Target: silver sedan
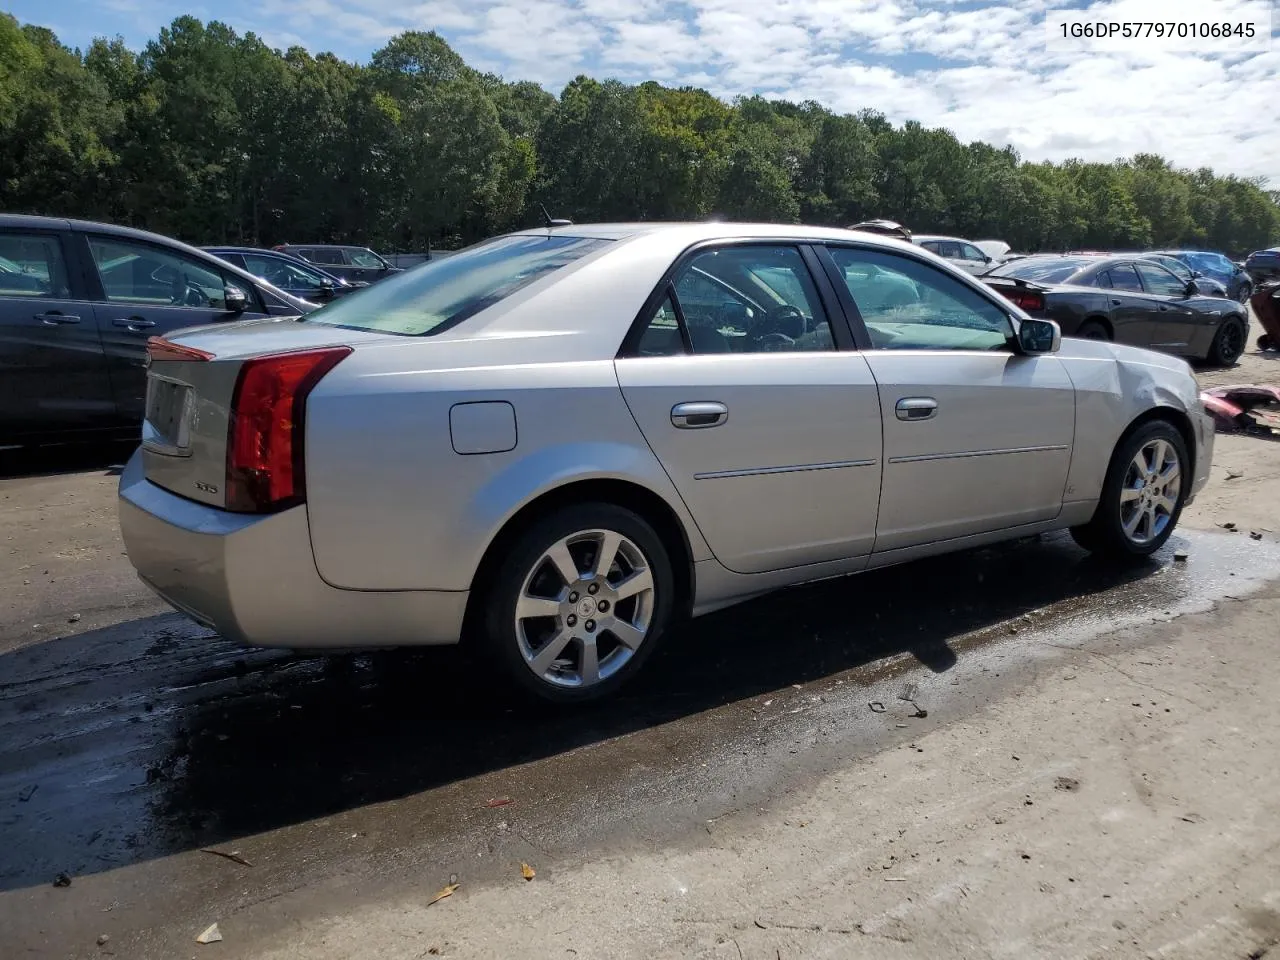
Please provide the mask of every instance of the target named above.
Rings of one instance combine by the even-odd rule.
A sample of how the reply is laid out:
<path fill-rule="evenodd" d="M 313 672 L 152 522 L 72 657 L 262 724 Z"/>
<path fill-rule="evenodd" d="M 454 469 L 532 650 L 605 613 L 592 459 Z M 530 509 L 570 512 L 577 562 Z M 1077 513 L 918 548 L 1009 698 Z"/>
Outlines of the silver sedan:
<path fill-rule="evenodd" d="M 577 701 L 609 694 L 642 667 L 673 623 L 783 587 L 1064 527 L 1088 550 L 1128 559 L 1157 551 L 1209 474 L 1213 433 L 1188 364 L 1171 356 L 1099 341 L 1069 340 L 927 250 L 895 239 L 838 229 L 774 225 L 649 223 L 542 228 L 499 237 L 401 274 L 302 317 L 205 325 L 151 341 L 144 438 L 120 479 L 120 522 L 129 557 L 143 580 L 177 609 L 243 643 L 305 649 L 467 643 L 523 688 L 555 701 Z"/>

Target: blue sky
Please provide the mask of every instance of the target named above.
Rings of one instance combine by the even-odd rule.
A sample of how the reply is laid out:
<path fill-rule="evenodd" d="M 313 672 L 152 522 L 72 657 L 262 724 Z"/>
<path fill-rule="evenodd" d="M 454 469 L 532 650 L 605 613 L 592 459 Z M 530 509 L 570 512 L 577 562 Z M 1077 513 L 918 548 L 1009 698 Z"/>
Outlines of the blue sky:
<path fill-rule="evenodd" d="M 1277 0 L 719 0 L 220 0 L 7 0 L 5 7 L 22 21 L 47 25 L 68 45 L 85 46 L 94 36 L 120 36 L 137 49 L 179 14 L 222 20 L 241 32 L 253 31 L 275 47 L 297 44 L 363 62 L 392 35 L 407 29 L 436 29 L 475 67 L 541 83 L 554 92 L 576 74 L 702 86 L 727 99 L 747 93 L 816 100 L 836 110 L 878 109 L 897 123 L 909 119 L 952 129 L 962 139 L 1014 145 L 1027 159 L 1112 159 L 1144 151 L 1160 153 L 1182 167 L 1210 166 L 1221 173 L 1266 177 L 1280 189 L 1280 122 L 1274 102 L 1280 83 Z M 1047 42 L 1046 9 L 1059 18 L 1071 11 L 1082 20 L 1257 22 L 1264 33 L 1252 42 Z"/>

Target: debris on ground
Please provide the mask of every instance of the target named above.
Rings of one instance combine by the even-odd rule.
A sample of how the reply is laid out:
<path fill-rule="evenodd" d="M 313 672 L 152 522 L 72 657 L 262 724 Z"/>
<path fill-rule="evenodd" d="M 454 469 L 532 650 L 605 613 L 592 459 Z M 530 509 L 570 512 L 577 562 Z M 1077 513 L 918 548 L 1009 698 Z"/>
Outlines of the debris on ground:
<path fill-rule="evenodd" d="M 1186 562 L 1189 557 L 1189 553 L 1183 549 L 1174 553 L 1174 562 Z"/>
<path fill-rule="evenodd" d="M 432 899 L 428 901 L 428 906 L 432 905 L 444 899 L 452 896 L 461 885 L 456 882 L 451 882 L 439 891 Z"/>
<path fill-rule="evenodd" d="M 1265 385 L 1249 384 L 1215 387 L 1202 391 L 1200 397 L 1208 413 L 1213 417 L 1216 431 L 1227 433 L 1241 433 L 1257 436 L 1273 437 L 1280 434 L 1280 387 Z"/>
<path fill-rule="evenodd" d="M 514 803 L 514 799 L 508 797 L 490 799 L 485 805 L 486 808 L 495 808 L 505 806 Z"/>
<path fill-rule="evenodd" d="M 1262 533 L 1257 531 L 1251 531 L 1250 536 L 1252 540 L 1259 541 L 1263 539 Z"/>
<path fill-rule="evenodd" d="M 18 796 L 19 802 L 28 802 L 34 795 L 38 789 L 39 784 L 33 784 L 24 788 L 19 792 Z"/>
<path fill-rule="evenodd" d="M 81 619 L 81 614 L 75 613 L 68 618 L 68 622 L 73 624 L 79 622 Z"/>
<path fill-rule="evenodd" d="M 109 942 L 110 938 L 108 935 L 104 934 L 98 937 L 96 942 L 98 946 L 105 946 Z"/>
<path fill-rule="evenodd" d="M 1060 776 L 1055 779 L 1055 788 L 1062 791 L 1073 792 L 1079 790 L 1080 782 L 1073 778 Z"/>
<path fill-rule="evenodd" d="M 1228 521 L 1221 524 L 1220 525 L 1222 528 L 1231 532 L 1237 532 L 1238 528 L 1235 522 Z"/>
<path fill-rule="evenodd" d="M 869 702 L 869 708 L 876 713 L 884 713 L 886 708 L 883 703 L 878 701 Z"/>
<path fill-rule="evenodd" d="M 535 869 L 526 863 L 522 863 L 521 870 L 522 877 L 527 881 L 533 880 L 536 875 Z"/>
<path fill-rule="evenodd" d="M 914 704 L 918 692 L 917 687 L 914 683 L 907 683 L 898 696 L 899 699 Z"/>
<path fill-rule="evenodd" d="M 71 886 L 72 882 L 71 877 L 65 873 L 58 873 L 53 882 L 53 887 L 63 888 Z"/>
<path fill-rule="evenodd" d="M 1205 818 L 1203 816 L 1196 813 L 1190 813 L 1180 817 L 1180 820 L 1188 823 L 1197 824 L 1205 822 Z"/>
<path fill-rule="evenodd" d="M 1226 481 L 1242 478 L 1244 475 L 1244 473 L 1227 469 Z"/>
<path fill-rule="evenodd" d="M 202 944 L 208 944 L 222 941 L 223 937 L 216 922 L 212 924 L 196 937 L 196 942 Z"/>
<path fill-rule="evenodd" d="M 247 867 L 251 867 L 254 865 L 242 856 L 236 851 L 227 852 L 214 849 L 202 849 L 202 852 L 220 857 Z"/>

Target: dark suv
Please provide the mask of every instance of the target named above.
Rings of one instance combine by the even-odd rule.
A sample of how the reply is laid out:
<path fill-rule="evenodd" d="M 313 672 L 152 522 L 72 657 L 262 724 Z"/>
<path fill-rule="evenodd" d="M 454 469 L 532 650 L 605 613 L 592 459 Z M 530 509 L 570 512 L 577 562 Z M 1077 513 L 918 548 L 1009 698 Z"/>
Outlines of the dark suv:
<path fill-rule="evenodd" d="M 298 298 L 196 248 L 150 233 L 111 225 L 32 216 L 0 215 L 0 448 L 138 433 L 143 418 L 146 392 L 146 344 L 149 337 L 203 324 L 276 315 L 293 316 L 312 311 L 318 305 Z"/>
<path fill-rule="evenodd" d="M 275 246 L 274 250 L 294 256 L 321 267 L 328 273 L 351 282 L 361 281 L 371 284 L 402 271 L 368 248 L 360 246 L 313 244 L 309 245 L 284 244 Z"/>

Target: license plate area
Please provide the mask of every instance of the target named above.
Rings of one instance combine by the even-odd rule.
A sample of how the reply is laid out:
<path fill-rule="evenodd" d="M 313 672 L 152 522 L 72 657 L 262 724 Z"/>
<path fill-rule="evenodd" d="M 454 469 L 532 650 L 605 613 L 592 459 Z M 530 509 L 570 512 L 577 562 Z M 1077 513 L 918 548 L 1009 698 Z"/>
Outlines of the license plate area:
<path fill-rule="evenodd" d="M 148 379 L 145 417 L 142 432 L 143 446 L 154 452 L 171 456 L 190 456 L 190 411 L 192 403 L 192 393 L 189 385 L 152 375 Z"/>

